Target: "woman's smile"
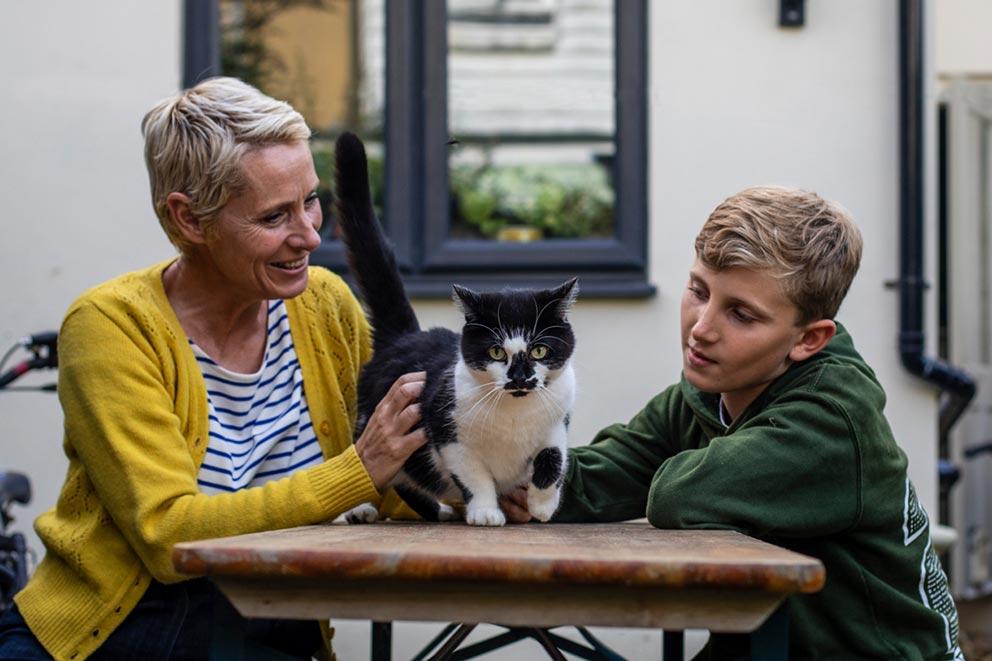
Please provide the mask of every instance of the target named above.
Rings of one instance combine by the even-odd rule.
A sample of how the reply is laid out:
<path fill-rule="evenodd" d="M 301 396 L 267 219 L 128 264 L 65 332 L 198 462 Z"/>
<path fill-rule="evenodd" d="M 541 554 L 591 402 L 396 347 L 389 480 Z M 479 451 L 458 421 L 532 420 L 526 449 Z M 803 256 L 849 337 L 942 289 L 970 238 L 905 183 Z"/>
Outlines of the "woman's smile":
<path fill-rule="evenodd" d="M 291 261 L 274 262 L 269 265 L 289 273 L 296 273 L 304 270 L 307 268 L 309 261 L 309 254 Z"/>

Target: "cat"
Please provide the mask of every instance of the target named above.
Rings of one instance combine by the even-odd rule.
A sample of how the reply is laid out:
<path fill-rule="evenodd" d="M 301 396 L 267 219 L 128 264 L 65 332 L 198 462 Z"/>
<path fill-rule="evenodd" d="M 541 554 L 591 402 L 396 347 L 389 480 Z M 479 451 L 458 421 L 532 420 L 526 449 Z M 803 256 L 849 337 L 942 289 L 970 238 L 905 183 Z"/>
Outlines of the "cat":
<path fill-rule="evenodd" d="M 526 483 L 528 509 L 534 518 L 547 522 L 557 509 L 567 463 L 567 429 L 574 400 L 575 378 L 571 361 L 576 341 L 567 316 L 579 291 L 574 277 L 556 288 L 544 290 L 506 290 L 496 293 L 479 293 L 455 284 L 452 297 L 466 319 L 460 334 L 445 328 L 421 330 L 400 278 L 394 255 L 372 209 L 364 144 L 353 133 L 343 133 L 335 142 L 336 216 L 347 251 L 349 266 L 370 317 L 374 355 L 359 377 L 356 440 L 370 416 L 395 379 L 405 372 L 426 371 L 426 383 L 420 399 L 422 421 L 429 441 L 411 455 L 391 484 L 403 500 L 426 521 L 444 521 L 459 518 L 453 507 L 441 501 L 464 502 L 464 518 L 470 525 L 501 526 L 507 521 L 497 502 L 498 496 Z M 345 518 L 352 523 L 376 521 L 379 513 L 368 503 L 352 510 Z"/>

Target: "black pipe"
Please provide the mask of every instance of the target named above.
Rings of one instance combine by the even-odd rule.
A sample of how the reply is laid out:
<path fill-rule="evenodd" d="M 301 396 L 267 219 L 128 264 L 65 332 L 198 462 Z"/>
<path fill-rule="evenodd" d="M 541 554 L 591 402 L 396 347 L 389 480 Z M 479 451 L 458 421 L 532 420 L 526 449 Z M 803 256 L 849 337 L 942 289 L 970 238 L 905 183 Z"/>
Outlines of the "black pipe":
<path fill-rule="evenodd" d="M 903 365 L 910 372 L 937 386 L 946 396 L 941 403 L 939 433 L 944 436 L 959 419 L 977 392 L 975 381 L 967 372 L 942 360 L 925 355 L 925 335 L 923 326 L 924 294 L 927 285 L 924 279 L 924 159 L 924 68 L 923 64 L 924 28 L 924 0 L 900 0 L 899 5 L 900 197 L 900 275 L 898 283 L 900 296 L 900 320 L 899 347 Z"/>
<path fill-rule="evenodd" d="M 215 1 L 195 0 L 185 0 L 183 7 L 184 33 L 183 87 L 188 88 L 207 78 L 221 74 L 221 63 L 219 3 Z"/>

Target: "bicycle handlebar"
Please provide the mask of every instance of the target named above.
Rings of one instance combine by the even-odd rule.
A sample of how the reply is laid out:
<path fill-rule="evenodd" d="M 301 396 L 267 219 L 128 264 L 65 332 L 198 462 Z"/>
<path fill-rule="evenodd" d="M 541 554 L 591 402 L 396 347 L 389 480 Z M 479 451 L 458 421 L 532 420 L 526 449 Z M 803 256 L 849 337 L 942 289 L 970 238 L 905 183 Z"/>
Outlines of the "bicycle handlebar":
<path fill-rule="evenodd" d="M 49 367 L 47 359 L 41 358 L 34 358 L 20 362 L 0 376 L 0 389 L 34 369 Z"/>
<path fill-rule="evenodd" d="M 57 345 L 57 331 L 44 331 L 27 336 L 19 341 L 11 350 L 11 353 L 18 345 L 31 352 L 32 357 L 22 361 L 0 374 L 0 389 L 2 389 L 28 372 L 37 369 L 43 369 L 56 368 L 58 364 Z M 42 386 L 41 389 L 52 389 L 47 386 Z"/>

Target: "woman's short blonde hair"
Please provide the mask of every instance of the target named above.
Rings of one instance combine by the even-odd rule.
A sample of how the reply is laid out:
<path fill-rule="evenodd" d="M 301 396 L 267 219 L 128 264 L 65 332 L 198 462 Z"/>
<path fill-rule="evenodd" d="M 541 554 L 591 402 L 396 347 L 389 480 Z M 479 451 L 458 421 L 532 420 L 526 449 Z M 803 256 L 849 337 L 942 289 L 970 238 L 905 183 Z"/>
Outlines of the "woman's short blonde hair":
<path fill-rule="evenodd" d="M 859 267 L 862 251 L 862 236 L 848 212 L 839 205 L 808 191 L 780 187 L 764 186 L 745 189 L 724 201 L 711 214 L 695 240 L 696 257 L 708 267 L 717 270 L 738 267 L 771 272 L 782 282 L 784 292 L 799 310 L 797 324 L 804 324 L 814 320 L 834 318 Z"/>
<path fill-rule="evenodd" d="M 145 160 L 149 175 L 154 210 L 171 242 L 182 252 L 188 247 L 167 207 L 166 200 L 171 192 L 182 192 L 190 198 L 192 211 L 202 222 L 209 223 L 232 196 L 238 193 L 244 184 L 240 169 L 241 159 L 250 149 L 262 146 L 308 140 L 311 132 L 302 116 L 287 103 L 269 97 L 251 85 L 230 77 L 211 78 L 160 102 L 144 116 L 141 127 L 145 142 Z"/>

